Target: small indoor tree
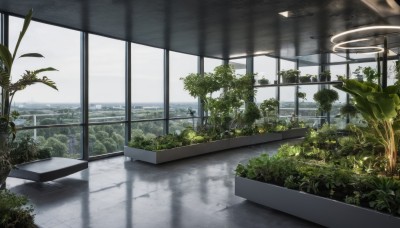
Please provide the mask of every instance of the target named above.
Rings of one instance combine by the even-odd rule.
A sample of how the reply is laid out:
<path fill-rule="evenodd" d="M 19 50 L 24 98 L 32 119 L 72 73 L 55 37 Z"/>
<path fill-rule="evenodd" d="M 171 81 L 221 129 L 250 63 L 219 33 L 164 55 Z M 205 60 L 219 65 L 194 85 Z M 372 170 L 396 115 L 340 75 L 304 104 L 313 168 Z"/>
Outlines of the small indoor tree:
<path fill-rule="evenodd" d="M 262 114 L 264 121 L 264 125 L 265 125 L 270 122 L 270 117 L 275 117 L 276 119 L 279 106 L 279 102 L 277 99 L 271 98 L 263 101 L 260 105 L 261 114 Z"/>
<path fill-rule="evenodd" d="M 31 9 L 26 16 L 24 22 L 23 27 L 20 33 L 13 53 L 4 45 L 0 44 L 0 85 L 2 89 L 1 99 L 0 130 L 0 184 L 4 189 L 6 179 L 11 169 L 10 156 L 10 150 L 9 146 L 10 140 L 14 140 L 16 132 L 15 125 L 12 120 L 18 116 L 17 112 L 11 112 L 11 105 L 14 97 L 17 92 L 23 90 L 27 87 L 34 84 L 39 83 L 46 85 L 54 89 L 57 89 L 55 83 L 46 76 L 39 77 L 39 74 L 49 71 L 53 71 L 57 70 L 51 67 L 31 71 L 27 69 L 18 81 L 12 83 L 12 70 L 14 62 L 15 62 L 19 47 L 24 36 L 29 26 L 32 16 L 33 11 Z M 28 53 L 20 56 L 19 58 L 28 57 L 44 57 L 38 53 Z"/>
<path fill-rule="evenodd" d="M 334 102 L 339 99 L 339 97 L 337 91 L 330 89 L 321 89 L 321 90 L 314 94 L 313 99 L 317 102 L 318 106 L 318 108 L 321 112 L 325 112 L 327 113 L 331 111 L 333 102 Z"/>
<path fill-rule="evenodd" d="M 399 95 L 400 89 L 400 85 L 395 85 L 384 88 L 374 83 L 368 82 L 361 82 L 349 79 L 350 80 L 343 80 L 343 85 L 336 86 L 337 88 L 351 94 L 354 100 L 354 105 L 373 131 L 379 142 L 385 148 L 385 156 L 387 160 L 387 164 L 386 169 L 389 174 L 394 174 L 396 170 L 397 157 L 400 132 L 400 119 L 399 115 L 400 107 L 400 99 Z"/>

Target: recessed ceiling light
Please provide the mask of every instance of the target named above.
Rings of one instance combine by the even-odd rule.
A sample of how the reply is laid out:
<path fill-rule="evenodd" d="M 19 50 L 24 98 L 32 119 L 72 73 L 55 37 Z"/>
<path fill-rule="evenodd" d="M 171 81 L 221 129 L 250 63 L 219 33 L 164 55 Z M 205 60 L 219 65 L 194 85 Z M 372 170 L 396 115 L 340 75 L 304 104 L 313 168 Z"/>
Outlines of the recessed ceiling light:
<path fill-rule="evenodd" d="M 284 12 L 280 12 L 279 15 L 280 15 L 287 18 L 288 16 L 289 18 L 289 11 L 282 11 Z"/>

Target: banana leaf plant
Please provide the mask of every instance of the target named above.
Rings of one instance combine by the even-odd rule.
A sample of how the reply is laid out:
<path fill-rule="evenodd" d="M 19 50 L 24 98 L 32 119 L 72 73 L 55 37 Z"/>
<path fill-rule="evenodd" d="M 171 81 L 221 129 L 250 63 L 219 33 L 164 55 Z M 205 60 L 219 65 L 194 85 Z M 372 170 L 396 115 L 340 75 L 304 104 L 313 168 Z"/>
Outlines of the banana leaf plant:
<path fill-rule="evenodd" d="M 9 148 L 9 142 L 15 139 L 16 133 L 16 128 L 13 121 L 19 114 L 15 111 L 11 112 L 11 106 L 13 99 L 17 92 L 23 90 L 27 87 L 34 84 L 39 83 L 46 85 L 57 90 L 55 83 L 47 77 L 45 76 L 40 77 L 39 74 L 50 71 L 55 71 L 57 70 L 51 67 L 34 70 L 26 70 L 20 78 L 13 83 L 12 72 L 13 66 L 16 59 L 19 47 L 32 19 L 33 10 L 30 10 L 25 17 L 22 29 L 20 33 L 15 47 L 13 53 L 10 50 L 7 46 L 0 44 L 0 77 L 1 97 L 0 130 L 0 187 L 5 188 L 6 179 L 12 167 L 9 158 L 10 149 Z M 33 57 L 36 58 L 44 58 L 40 53 L 27 53 L 19 56 L 19 58 Z"/>
<path fill-rule="evenodd" d="M 372 82 L 362 82 L 352 79 L 344 80 L 342 85 L 338 85 L 335 87 L 350 94 L 354 100 L 354 105 L 363 117 L 368 123 L 369 127 L 373 130 L 377 138 L 384 148 L 385 150 L 385 155 L 387 162 L 386 170 L 388 174 L 395 174 L 396 168 L 400 130 L 400 117 L 399 113 L 400 109 L 400 85 L 395 85 L 384 88 Z"/>

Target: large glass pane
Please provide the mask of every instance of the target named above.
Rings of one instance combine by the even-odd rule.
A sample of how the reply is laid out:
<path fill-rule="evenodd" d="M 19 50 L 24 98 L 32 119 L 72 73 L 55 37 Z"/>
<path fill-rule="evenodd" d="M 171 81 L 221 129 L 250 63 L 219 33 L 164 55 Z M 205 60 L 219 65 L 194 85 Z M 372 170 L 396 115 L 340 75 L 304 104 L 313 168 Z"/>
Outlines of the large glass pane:
<path fill-rule="evenodd" d="M 246 58 L 241 58 L 239 59 L 235 59 L 229 60 L 229 64 L 233 65 L 234 68 L 237 75 L 238 74 L 245 75 L 246 73 Z"/>
<path fill-rule="evenodd" d="M 57 84 L 58 91 L 41 84 L 36 84 L 16 93 L 13 104 L 12 109 L 17 111 L 22 115 L 16 122 L 19 127 L 57 124 L 80 123 L 80 117 L 80 33 L 76 31 L 32 21 L 28 30 L 21 44 L 17 55 L 35 52 L 40 53 L 46 58 L 16 58 L 13 70 L 13 82 L 17 81 L 26 70 L 36 70 L 40 68 L 46 68 L 50 66 L 58 69 L 58 71 L 42 73 L 42 76 L 47 76 Z M 23 24 L 23 20 L 15 17 L 10 17 L 10 46 L 13 50 L 16 43 Z"/>
<path fill-rule="evenodd" d="M 309 126 L 313 127 L 317 127 L 319 123 L 320 119 L 320 118 L 317 105 L 313 98 L 314 94 L 318 92 L 318 85 L 303 85 L 299 87 L 299 93 L 304 93 L 305 97 L 303 100 L 303 98 L 299 98 L 299 120 L 303 121 Z"/>
<path fill-rule="evenodd" d="M 280 59 L 280 70 L 283 71 L 281 70 L 286 70 L 295 69 L 295 63 L 294 61 L 290 61 L 282 59 Z"/>
<path fill-rule="evenodd" d="M 280 87 L 280 117 L 286 120 L 289 120 L 295 113 L 295 87 L 293 86 L 284 86 Z"/>
<path fill-rule="evenodd" d="M 164 58 L 163 59 L 164 50 L 136 44 L 132 44 L 132 120 L 141 119 L 146 119 L 163 118 L 164 112 Z"/>
<path fill-rule="evenodd" d="M 76 126 L 71 127 L 56 127 L 52 128 L 36 129 L 22 130 L 18 131 L 16 140 L 18 141 L 20 139 L 28 136 L 34 139 L 39 143 L 40 147 L 48 148 L 50 150 L 52 157 L 82 158 L 81 149 L 81 137 L 82 127 Z"/>
<path fill-rule="evenodd" d="M 125 124 L 110 124 L 108 125 L 103 125 L 89 126 L 89 156 L 94 156 L 121 151 L 122 151 L 125 143 Z"/>
<path fill-rule="evenodd" d="M 255 101 L 258 105 L 263 102 L 263 101 L 267 99 L 274 98 L 276 99 L 276 87 L 258 87 L 260 88 L 256 88 L 256 92 Z"/>
<path fill-rule="evenodd" d="M 215 67 L 219 66 L 223 64 L 223 61 L 219 59 L 208 58 L 204 58 L 204 72 L 206 72 L 211 73 L 209 72 L 214 72 Z"/>
<path fill-rule="evenodd" d="M 333 65 L 329 66 L 329 67 L 331 74 L 331 80 L 334 81 L 338 80 L 338 76 L 344 76 L 346 78 L 347 65 L 345 64 L 341 65 Z"/>
<path fill-rule="evenodd" d="M 192 97 L 184 88 L 183 81 L 181 79 L 192 73 L 197 73 L 197 65 L 198 59 L 196 56 L 178 53 L 176 52 L 170 52 L 170 111 L 170 117 L 185 117 L 189 116 L 188 111 L 189 108 L 195 111 L 195 115 L 198 116 L 198 103 L 197 98 Z"/>
<path fill-rule="evenodd" d="M 347 93 L 344 92 L 333 87 L 330 88 L 338 92 L 339 98 L 338 100 L 333 103 L 332 108 L 330 114 L 330 120 L 331 124 L 335 124 L 340 128 L 345 128 L 346 124 L 346 116 L 341 116 L 340 111 L 341 108 L 345 105 L 346 105 L 347 97 Z"/>
<path fill-rule="evenodd" d="M 276 79 L 277 81 L 276 63 L 276 59 L 271 57 L 263 56 L 256 56 L 258 57 L 254 57 L 254 73 L 257 73 L 256 81 L 258 85 L 260 83 L 257 81 L 263 78 L 268 79 L 269 83 L 269 84 L 273 84 Z"/>
<path fill-rule="evenodd" d="M 398 60 L 388 60 L 387 67 L 388 65 L 388 79 L 387 81 L 388 85 L 394 85 L 397 80 L 395 77 L 395 71 L 396 61 Z"/>
<path fill-rule="evenodd" d="M 125 119 L 125 42 L 94 35 L 89 35 L 89 92 L 89 122 L 97 122 L 120 121 Z"/>

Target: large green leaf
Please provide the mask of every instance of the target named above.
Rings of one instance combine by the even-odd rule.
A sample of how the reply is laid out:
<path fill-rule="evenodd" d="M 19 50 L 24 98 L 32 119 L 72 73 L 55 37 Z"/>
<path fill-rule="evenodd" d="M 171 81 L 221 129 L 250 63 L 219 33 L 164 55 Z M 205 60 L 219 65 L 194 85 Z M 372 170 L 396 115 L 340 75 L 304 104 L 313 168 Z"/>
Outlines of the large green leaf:
<path fill-rule="evenodd" d="M 52 67 L 46 67 L 48 68 L 43 68 L 33 71 L 34 74 L 38 74 L 42 72 L 54 71 L 58 71 L 58 70 Z"/>
<path fill-rule="evenodd" d="M 16 56 L 16 54 L 19 48 L 21 42 L 28 28 L 32 18 L 33 10 L 32 8 L 25 17 L 23 27 L 20 33 L 15 47 L 14 52 L 12 56 L 12 62 L 13 62 Z"/>
<path fill-rule="evenodd" d="M 10 72 L 12 65 L 12 57 L 10 52 L 8 48 L 5 46 L 1 44 L 0 45 L 0 60 L 4 65 L 5 66 L 7 71 Z"/>
<path fill-rule="evenodd" d="M 2 89 L 8 88 L 11 82 L 10 81 L 10 76 L 9 72 L 3 71 L 4 72 L 0 72 L 0 87 L 4 88 Z"/>
<path fill-rule="evenodd" d="M 42 54 L 38 53 L 27 53 L 22 55 L 18 58 L 29 57 L 44 58 L 44 56 Z"/>

